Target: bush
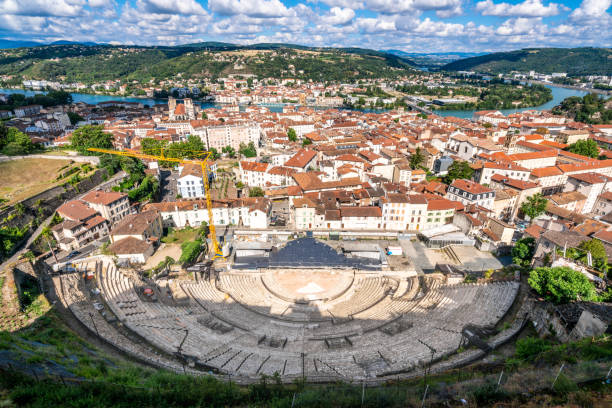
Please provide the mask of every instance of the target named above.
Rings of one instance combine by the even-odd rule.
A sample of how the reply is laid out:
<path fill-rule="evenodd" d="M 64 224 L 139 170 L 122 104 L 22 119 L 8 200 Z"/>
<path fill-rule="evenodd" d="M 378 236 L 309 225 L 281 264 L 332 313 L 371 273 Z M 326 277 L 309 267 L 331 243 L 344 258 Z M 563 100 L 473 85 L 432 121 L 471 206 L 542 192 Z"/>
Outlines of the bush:
<path fill-rule="evenodd" d="M 494 402 L 500 401 L 508 398 L 508 394 L 503 390 L 498 388 L 496 382 L 491 382 L 479 387 L 472 391 L 472 396 L 476 402 L 478 406 L 486 404 L 490 404 Z"/>
<path fill-rule="evenodd" d="M 511 251 L 513 263 L 522 266 L 526 266 L 530 265 L 532 259 L 535 252 L 535 239 L 530 237 L 526 237 L 521 239 L 517 241 Z"/>
<path fill-rule="evenodd" d="M 528 279 L 529 285 L 540 295 L 552 302 L 557 304 L 566 303 L 577 300 L 596 300 L 596 294 L 594 286 L 583 274 L 568 267 L 556 267 L 552 268 L 542 267 L 532 270 Z"/>
<path fill-rule="evenodd" d="M 516 345 L 516 357 L 524 361 L 533 361 L 538 355 L 551 349 L 551 345 L 549 341 L 540 338 L 534 337 L 528 337 L 521 339 L 517 340 Z"/>
<path fill-rule="evenodd" d="M 184 242 L 181 246 L 182 252 L 179 261 L 182 264 L 188 264 L 194 262 L 202 251 L 202 240 L 196 240 L 194 241 L 190 241 Z"/>

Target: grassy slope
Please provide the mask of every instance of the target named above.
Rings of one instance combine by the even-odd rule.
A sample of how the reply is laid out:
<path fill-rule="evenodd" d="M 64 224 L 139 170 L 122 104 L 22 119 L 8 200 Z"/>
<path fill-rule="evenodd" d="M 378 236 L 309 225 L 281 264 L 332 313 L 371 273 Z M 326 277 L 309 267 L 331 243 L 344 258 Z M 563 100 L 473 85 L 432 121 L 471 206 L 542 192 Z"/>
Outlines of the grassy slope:
<path fill-rule="evenodd" d="M 303 78 L 314 79 L 324 78 L 338 80 L 356 77 L 364 78 L 369 77 L 374 73 L 383 76 L 396 76 L 394 69 L 406 70 L 411 68 L 411 62 L 400 57 L 371 50 L 357 49 L 319 49 L 278 44 L 259 44 L 247 47 L 230 46 L 222 47 L 210 47 L 196 44 L 191 46 L 173 47 L 125 47 L 69 45 L 59 45 L 8 50 L 0 50 L 0 74 L 20 74 L 27 78 L 54 80 L 79 81 L 90 83 L 110 79 L 136 79 L 145 81 L 154 78 L 160 79 L 172 77 L 180 72 L 185 77 L 216 77 L 233 72 L 233 61 L 214 61 L 209 52 L 229 52 L 237 56 L 241 51 L 270 50 L 280 50 L 284 55 L 276 59 L 263 58 L 263 62 L 252 59 L 246 62 L 246 68 L 237 73 L 255 73 L 262 76 L 279 77 L 289 64 L 295 65 L 295 70 L 305 70 Z M 296 59 L 287 59 L 287 55 L 295 55 Z M 325 54 L 319 59 L 320 53 Z"/>
<path fill-rule="evenodd" d="M 8 204 L 17 202 L 37 194 L 58 184 L 66 182 L 70 177 L 60 180 L 56 180 L 59 170 L 63 167 L 69 165 L 70 160 L 44 159 L 23 159 L 21 160 L 14 160 L 0 163 L 0 173 L 3 177 L 0 181 L 0 198 L 9 199 Z M 74 164 L 70 167 L 79 167 L 81 164 Z M 86 175 L 82 171 L 78 173 L 82 176 Z"/>
<path fill-rule="evenodd" d="M 449 71 L 472 70 L 480 72 L 497 73 L 507 73 L 514 70 L 525 72 L 532 70 L 541 73 L 566 72 L 571 75 L 592 74 L 609 74 L 612 70 L 612 50 L 605 48 L 575 48 L 571 49 L 559 48 L 544 48 L 540 49 L 526 49 L 507 52 L 501 52 L 463 59 L 449 63 L 440 69 Z"/>

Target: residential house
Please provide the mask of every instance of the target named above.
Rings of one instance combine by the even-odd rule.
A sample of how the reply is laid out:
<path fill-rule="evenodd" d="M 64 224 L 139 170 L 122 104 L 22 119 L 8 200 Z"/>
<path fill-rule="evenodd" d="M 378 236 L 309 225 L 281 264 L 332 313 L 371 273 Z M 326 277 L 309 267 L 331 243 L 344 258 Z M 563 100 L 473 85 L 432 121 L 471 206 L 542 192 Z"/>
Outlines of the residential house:
<path fill-rule="evenodd" d="M 131 212 L 131 208 L 127 194 L 119 192 L 107 192 L 99 190 L 88 192 L 82 199 L 83 201 L 109 221 L 111 225 L 114 224 L 122 219 Z"/>
<path fill-rule="evenodd" d="M 455 179 L 449 187 L 446 194 L 447 199 L 461 202 L 465 205 L 477 205 L 489 209 L 493 209 L 493 205 L 495 197 L 495 191 L 492 189 L 472 181 L 461 179 Z"/>

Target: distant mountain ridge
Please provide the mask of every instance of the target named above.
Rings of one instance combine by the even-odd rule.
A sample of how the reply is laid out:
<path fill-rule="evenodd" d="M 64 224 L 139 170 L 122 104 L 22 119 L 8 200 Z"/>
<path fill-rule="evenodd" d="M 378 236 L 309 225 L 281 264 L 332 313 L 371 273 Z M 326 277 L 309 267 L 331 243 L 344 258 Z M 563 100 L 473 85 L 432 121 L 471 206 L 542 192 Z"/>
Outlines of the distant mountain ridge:
<path fill-rule="evenodd" d="M 440 68 L 446 71 L 474 71 L 493 74 L 506 73 L 513 71 L 527 72 L 532 70 L 539 73 L 548 74 L 555 72 L 564 72 L 570 75 L 612 75 L 612 49 L 604 48 L 582 47 L 584 48 L 530 48 L 506 52 L 499 52 L 467 58 L 451 62 Z"/>
<path fill-rule="evenodd" d="M 82 43 L 67 41 L 59 41 L 53 44 L 6 50 L 0 58 L 0 74 L 18 75 L 23 79 L 59 80 L 74 82 L 95 83 L 101 81 L 120 79 L 142 81 L 170 78 L 180 73 L 183 78 L 217 78 L 229 75 L 253 74 L 259 77 L 284 78 L 296 78 L 305 80 L 340 81 L 370 78 L 396 78 L 412 71 L 416 64 L 407 58 L 375 50 L 355 48 L 311 47 L 293 44 L 271 43 L 241 45 L 219 42 L 207 42 L 170 46 L 140 46 Z"/>

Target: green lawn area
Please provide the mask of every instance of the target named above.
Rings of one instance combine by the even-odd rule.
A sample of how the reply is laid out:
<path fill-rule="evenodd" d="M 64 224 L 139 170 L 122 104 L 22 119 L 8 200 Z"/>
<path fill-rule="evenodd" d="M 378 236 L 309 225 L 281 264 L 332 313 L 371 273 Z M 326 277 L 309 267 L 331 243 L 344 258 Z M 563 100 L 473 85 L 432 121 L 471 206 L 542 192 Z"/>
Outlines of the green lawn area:
<path fill-rule="evenodd" d="M 168 232 L 165 236 L 161 238 L 161 241 L 165 243 L 175 243 L 180 244 L 187 241 L 191 241 L 195 240 L 196 236 L 197 236 L 198 230 L 190 227 L 186 227 L 182 229 L 178 229 L 170 228 L 169 227 Z"/>

